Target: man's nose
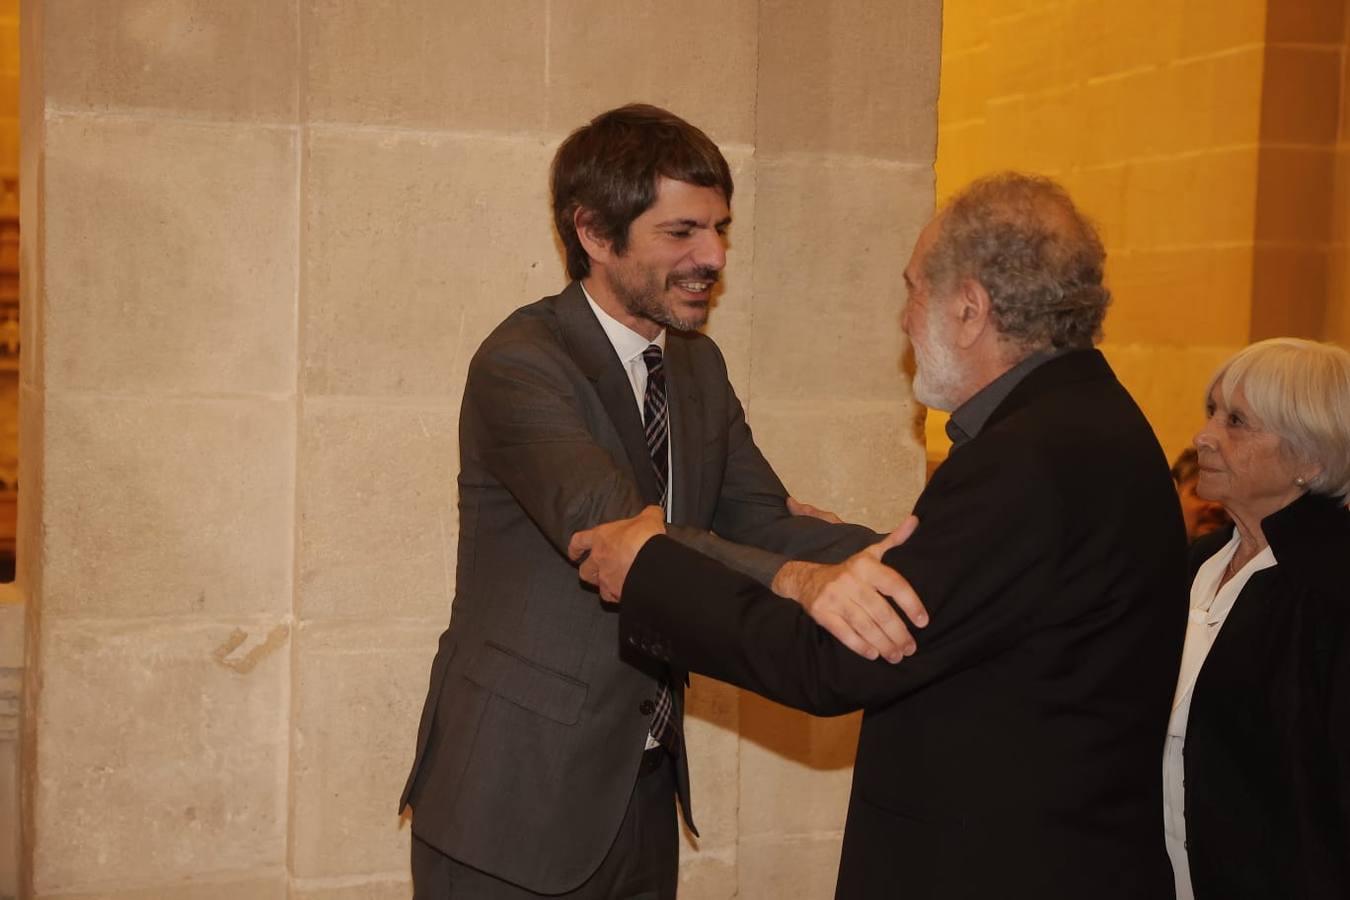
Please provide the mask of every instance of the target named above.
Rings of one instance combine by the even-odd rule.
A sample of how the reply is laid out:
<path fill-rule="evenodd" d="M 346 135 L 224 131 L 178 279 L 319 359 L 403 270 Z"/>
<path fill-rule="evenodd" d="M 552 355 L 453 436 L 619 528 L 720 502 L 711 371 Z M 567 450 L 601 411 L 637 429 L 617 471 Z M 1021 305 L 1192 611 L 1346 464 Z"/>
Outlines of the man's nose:
<path fill-rule="evenodd" d="M 710 231 L 702 239 L 697 246 L 694 259 L 698 265 L 720 271 L 726 266 L 726 238 L 715 231 Z"/>

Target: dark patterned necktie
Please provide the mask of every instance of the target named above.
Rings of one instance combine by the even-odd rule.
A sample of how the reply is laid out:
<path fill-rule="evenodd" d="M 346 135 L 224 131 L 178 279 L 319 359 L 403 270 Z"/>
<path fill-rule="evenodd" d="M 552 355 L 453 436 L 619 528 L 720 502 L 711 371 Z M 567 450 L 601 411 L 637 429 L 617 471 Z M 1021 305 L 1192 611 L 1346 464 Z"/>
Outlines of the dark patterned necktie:
<path fill-rule="evenodd" d="M 650 344 L 642 354 L 648 373 L 643 409 L 646 440 L 663 507 L 668 507 L 669 479 L 669 417 L 661 347 Z M 668 679 L 664 677 L 659 680 L 656 706 L 650 728 L 651 735 L 672 753 L 678 753 L 680 737 L 678 724 L 675 720 L 675 713 L 671 689 Z"/>
<path fill-rule="evenodd" d="M 643 353 L 643 359 L 648 371 L 643 413 L 645 427 L 646 441 L 663 507 L 668 506 L 669 419 L 661 347 L 651 344 Z"/>

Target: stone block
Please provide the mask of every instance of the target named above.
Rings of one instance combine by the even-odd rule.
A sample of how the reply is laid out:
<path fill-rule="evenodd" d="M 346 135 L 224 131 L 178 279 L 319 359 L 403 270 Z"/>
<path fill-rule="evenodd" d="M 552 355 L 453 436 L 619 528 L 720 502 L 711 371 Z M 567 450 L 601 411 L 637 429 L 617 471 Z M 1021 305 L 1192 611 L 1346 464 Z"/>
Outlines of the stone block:
<path fill-rule="evenodd" d="M 1201 57 L 1181 64 L 1169 70 L 1172 92 L 1180 100 L 1173 108 L 1175 114 L 1171 121 L 1172 129 L 1177 135 L 1177 150 L 1188 150 L 1251 143 L 1260 139 L 1263 112 L 1262 91 L 1265 55 L 1260 44 L 1220 55 Z"/>
<path fill-rule="evenodd" d="M 727 263 L 708 323 L 703 331 L 717 343 L 727 363 L 730 379 L 744 405 L 748 403 L 751 383 L 752 340 L 754 320 L 754 251 L 756 240 L 755 216 L 757 184 L 757 169 L 752 150 L 738 147 L 723 147 L 723 152 L 731 168 L 735 187 L 732 207 L 733 223 L 727 233 Z"/>
<path fill-rule="evenodd" d="M 319 399 L 305 403 L 301 430 L 298 484 L 298 613 L 304 619 L 399 616 L 415 616 L 447 622 L 453 594 L 458 530 L 456 477 L 458 472 L 457 405 L 391 406 Z"/>
<path fill-rule="evenodd" d="M 1212 245 L 1216 243 L 1239 244 L 1250 241 L 1256 231 L 1258 148 L 1251 146 L 1213 150 L 1201 154 L 1132 161 L 1129 167 L 1124 244 L 1131 248 L 1175 248 Z"/>
<path fill-rule="evenodd" d="M 888 3 L 846 0 L 823 4 L 809 0 L 767 0 L 760 4 L 759 76 L 757 102 L 757 146 L 761 159 L 796 153 L 852 155 L 930 165 L 934 155 L 942 6 L 937 0 L 898 0 Z"/>
<path fill-rule="evenodd" d="M 41 689 L 31 702 L 39 736 L 35 766 L 25 773 L 37 827 L 32 870 L 36 896 L 78 894 L 117 898 L 160 896 L 218 898 L 243 895 L 218 887 L 194 894 L 186 890 L 137 895 L 131 886 L 206 879 L 213 873 L 244 873 L 285 863 L 290 670 L 286 623 L 275 620 L 241 618 L 197 624 L 72 622 L 46 615 L 36 661 Z M 235 644 L 241 632 L 271 638 L 245 648 Z"/>
<path fill-rule="evenodd" d="M 807 835 L 773 836 L 743 841 L 739 849 L 738 860 L 740 890 L 738 900 L 818 900 L 834 896 L 834 890 L 837 879 L 841 840 L 841 833 L 819 833 Z M 897 883 L 903 880 L 903 873 L 897 873 Z"/>
<path fill-rule="evenodd" d="M 305 151 L 302 386 L 307 394 L 458 398 L 471 356 L 481 341 L 511 310 L 561 290 L 567 283 L 554 237 L 548 195 L 548 168 L 554 149 L 539 140 L 343 130 L 313 128 Z"/>
<path fill-rule="evenodd" d="M 412 885 L 409 876 L 394 877 L 386 875 L 365 878 L 325 879 L 293 879 L 291 886 L 290 900 L 409 900 L 412 896 Z"/>
<path fill-rule="evenodd" d="M 973 48 L 955 52 L 944 49 L 938 109 L 939 119 L 939 139 L 945 141 L 947 130 L 951 125 L 983 118 L 987 104 L 994 93 L 991 69 L 991 54 L 987 48 Z"/>
<path fill-rule="evenodd" d="M 1117 114 L 1124 104 L 1128 77 L 1088 79 L 1079 87 L 1077 116 L 1080 129 L 1077 145 L 1078 165 L 1095 168 L 1117 163 L 1122 159 L 1121 146 L 1128 138 L 1123 117 Z"/>
<path fill-rule="evenodd" d="M 903 344 L 898 320 L 904 303 L 903 273 L 916 236 L 932 210 L 933 176 L 929 166 L 900 166 L 877 163 L 835 161 L 827 164 L 760 162 L 757 181 L 755 247 L 755 316 L 753 334 L 753 394 L 757 405 L 767 397 L 814 401 L 843 396 L 851 400 L 896 397 L 902 389 L 900 366 Z"/>
<path fill-rule="evenodd" d="M 244 900 L 289 900 L 285 871 L 278 869 L 274 873 L 265 875 L 241 874 L 235 877 L 225 874 L 214 876 L 208 880 L 190 879 L 137 887 L 111 886 L 68 893 L 63 891 L 57 894 L 36 894 L 33 900 L 140 900 Z"/>
<path fill-rule="evenodd" d="M 40 609 L 34 599 L 42 596 L 43 546 L 45 539 L 42 516 L 45 495 L 45 419 L 46 393 L 21 383 L 19 408 L 22 464 L 19 470 L 19 497 L 16 528 L 16 573 L 15 586 L 25 603 L 27 633 L 31 633 Z"/>
<path fill-rule="evenodd" d="M 821 719 L 783 707 L 747 692 L 742 697 L 740 713 L 741 741 L 741 798 L 739 823 L 742 846 L 750 839 L 841 831 L 844 824 L 861 719 L 859 715 Z"/>
<path fill-rule="evenodd" d="M 0 897 L 13 898 L 18 896 L 19 888 L 18 856 L 19 852 L 19 807 L 18 774 L 19 757 L 17 743 L 12 739 L 0 738 Z"/>
<path fill-rule="evenodd" d="M 1193 436 L 1203 422 L 1204 389 L 1221 363 L 1247 343 L 1246 339 L 1235 345 L 1207 344 L 1197 337 L 1192 343 L 1178 346 L 1103 343 L 1101 347 L 1117 376 L 1143 410 L 1158 437 L 1169 460 L 1190 443 Z"/>
<path fill-rule="evenodd" d="M 1189 0 L 1185 4 L 1161 6 L 1178 19 L 1180 30 L 1180 53 L 1188 57 L 1203 55 L 1265 42 L 1268 8 L 1273 5 L 1266 0 Z"/>
<path fill-rule="evenodd" d="M 2 602 L 0 600 L 0 670 L 22 668 L 24 664 L 23 650 L 25 606 L 22 602 L 9 602 L 9 595 L 7 591 Z M 12 589 L 13 585 L 3 586 Z"/>
<path fill-rule="evenodd" d="M 1320 340 L 1328 309 L 1329 253 L 1323 246 L 1292 245 L 1257 245 L 1255 252 L 1252 285 L 1250 340 L 1254 341 L 1276 336 L 1293 336 Z"/>
<path fill-rule="evenodd" d="M 607 109 L 638 100 L 667 108 L 707 132 L 717 143 L 755 144 L 758 43 L 758 5 L 757 0 L 692 0 L 677 6 L 631 3 L 624 0 L 574 0 L 552 9 L 549 18 L 546 120 L 550 133 L 566 134 Z"/>
<path fill-rule="evenodd" d="M 47 103 L 59 109 L 122 110 L 155 110 L 239 121 L 295 121 L 297 110 L 296 72 L 299 63 L 296 4 L 257 0 L 220 3 L 209 0 L 43 0 L 42 9 Z M 131 157 L 114 157 L 109 163 L 126 163 Z"/>
<path fill-rule="evenodd" d="M 1261 140 L 1268 143 L 1308 144 L 1332 147 L 1337 140 L 1341 66 L 1340 44 L 1327 47 L 1267 45 L 1264 57 L 1265 66 L 1261 102 Z M 1295 6 L 1303 4 L 1273 4 Z"/>
<path fill-rule="evenodd" d="M 947 57 L 956 54 L 984 49 L 989 39 L 990 15 L 990 4 L 963 4 L 943 10 L 941 35 L 944 64 Z"/>
<path fill-rule="evenodd" d="M 1332 238 L 1334 188 L 1336 157 L 1333 148 L 1268 146 L 1260 148 L 1255 233 L 1258 242 L 1278 242 L 1325 246 Z"/>
<path fill-rule="evenodd" d="M 413 758 L 419 713 L 426 694 L 428 676 L 441 626 L 412 622 L 393 624 L 367 620 L 341 623 L 304 623 L 297 636 L 294 733 L 291 774 L 294 784 L 291 823 L 291 871 L 301 879 L 407 873 L 410 828 L 395 809 Z"/>
<path fill-rule="evenodd" d="M 1053 15 L 1064 20 L 1064 36 L 1060 48 L 1076 44 L 1086 44 L 1084 50 L 1073 54 L 1074 66 L 1071 74 L 1090 80 L 1108 78 L 1146 66 L 1162 57 L 1163 51 L 1157 39 L 1166 34 L 1176 14 L 1163 4 L 1137 4 L 1126 7 L 1108 0 L 1081 0 L 1054 11 Z M 1019 38 L 1018 19 L 1012 19 L 1005 43 L 1016 44 Z M 1033 59 L 1031 65 L 1044 65 L 1049 61 Z"/>
<path fill-rule="evenodd" d="M 397 125 L 433 129 L 538 133 L 544 126 L 548 57 L 546 43 L 547 5 L 530 0 L 460 0 L 451 6 L 437 0 L 403 0 L 395 4 L 376 4 L 335 0 L 304 0 L 299 4 L 304 64 L 300 79 L 307 121 Z"/>
<path fill-rule="evenodd" d="M 682 852 L 679 878 L 678 895 L 682 900 L 734 900 L 740 896 L 738 885 L 735 857 L 709 854 L 700 851 L 696 853 Z"/>
<path fill-rule="evenodd" d="M 689 833 L 687 849 L 697 847 L 690 857 L 719 856 L 734 859 L 737 836 L 740 773 L 739 724 L 740 691 L 729 685 L 695 674 L 686 695 L 685 731 L 691 777 L 691 800 L 701 836 L 695 840 Z"/>
<path fill-rule="evenodd" d="M 1000 146 L 996 155 L 1000 169 L 1030 171 L 1055 176 L 1075 166 L 1080 158 L 1079 151 L 1083 138 L 1075 111 L 1079 108 L 1081 93 L 1075 86 L 1063 89 L 1049 89 L 1032 94 L 1003 98 L 990 102 L 987 107 L 988 134 L 1000 134 Z"/>
<path fill-rule="evenodd" d="M 892 401 L 856 401 L 846 398 L 809 402 L 756 403 L 752 417 L 757 443 L 794 496 L 837 513 L 847 521 L 862 523 L 883 532 L 893 529 L 909 514 L 924 482 L 924 450 L 921 433 L 920 407 L 907 397 L 898 396 Z"/>
<path fill-rule="evenodd" d="M 1070 81 L 1070 73 L 1066 71 L 1066 55 L 1060 51 L 1065 43 L 1063 32 L 1069 20 L 1060 6 L 1045 6 L 1017 16 L 991 16 L 988 21 L 989 59 L 989 84 L 992 97 L 999 98 L 1034 93 L 1061 86 Z"/>
<path fill-rule="evenodd" d="M 1301 2 L 1276 2 L 1268 4 L 1266 38 L 1270 43 L 1285 42 L 1303 44 L 1319 44 L 1336 46 L 1344 34 L 1347 9 L 1344 0 L 1301 0 Z"/>
<path fill-rule="evenodd" d="M 61 262 L 44 270 L 45 379 L 51 388 L 187 393 L 276 393 L 294 390 L 297 230 L 295 134 L 286 129 L 111 118 L 55 117 L 46 124 L 44 215 L 46 259 Z"/>
<path fill-rule="evenodd" d="M 48 477 L 42 502 L 42 609 L 45 617 L 75 616 L 103 619 L 131 616 L 186 615 L 201 617 L 279 613 L 290 610 L 292 598 L 295 432 L 294 406 L 288 401 L 253 399 L 152 399 L 98 395 L 46 395 L 44 467 L 59 478 Z"/>
<path fill-rule="evenodd" d="M 1331 250 L 1329 265 L 1330 290 L 1326 317 L 1323 328 L 1323 339 L 1339 343 L 1343 346 L 1350 346 L 1350 252 L 1344 244 Z"/>
<path fill-rule="evenodd" d="M 997 147 L 992 147 L 988 136 L 991 132 L 986 119 L 976 119 L 964 123 L 943 126 L 941 136 L 942 148 L 934 167 L 936 179 L 936 199 L 939 207 L 958 190 L 976 177 L 994 170 L 998 156 Z"/>
<path fill-rule="evenodd" d="M 1108 283 L 1114 295 L 1104 326 L 1106 339 L 1118 344 L 1149 343 L 1177 346 L 1192 344 L 1235 344 L 1244 341 L 1249 330 L 1254 250 L 1250 244 L 1132 250 L 1113 254 L 1108 258 Z"/>

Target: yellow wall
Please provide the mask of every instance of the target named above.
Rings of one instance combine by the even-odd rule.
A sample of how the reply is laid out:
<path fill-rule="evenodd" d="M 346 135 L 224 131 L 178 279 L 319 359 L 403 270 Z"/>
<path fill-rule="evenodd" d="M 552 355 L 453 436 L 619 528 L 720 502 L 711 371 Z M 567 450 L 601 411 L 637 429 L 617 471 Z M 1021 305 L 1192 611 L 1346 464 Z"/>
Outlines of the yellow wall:
<path fill-rule="evenodd" d="M 17 222 L 19 151 L 19 0 L 0 0 L 0 342 L 5 342 L 7 327 L 12 328 L 17 320 L 17 267 L 18 263 Z M 0 552 L 12 552 L 14 540 L 19 431 L 18 375 L 16 361 L 11 357 L 0 356 Z"/>
<path fill-rule="evenodd" d="M 1330 257 L 1330 299 L 1325 330 L 1326 338 L 1350 347 L 1350 2 L 1347 2 L 1344 24 L 1341 64 L 1339 132 L 1337 146 L 1337 172 L 1334 199 L 1333 241 Z"/>
<path fill-rule="evenodd" d="M 938 192 L 940 200 L 979 174 L 1010 168 L 1040 172 L 1059 179 L 1100 226 L 1108 249 L 1108 279 L 1115 295 L 1102 348 L 1150 418 L 1169 456 L 1184 448 L 1198 423 L 1202 390 L 1215 365 L 1262 330 L 1318 332 L 1329 313 L 1325 297 L 1332 208 L 1329 198 L 1344 0 L 1289 0 L 1268 16 L 1265 0 L 1138 0 L 1129 4 L 1112 0 L 988 0 L 947 4 L 939 107 Z M 928 422 L 930 457 L 946 454 L 942 415 Z M 1323 102 L 1329 96 L 1331 131 L 1326 132 Z"/>

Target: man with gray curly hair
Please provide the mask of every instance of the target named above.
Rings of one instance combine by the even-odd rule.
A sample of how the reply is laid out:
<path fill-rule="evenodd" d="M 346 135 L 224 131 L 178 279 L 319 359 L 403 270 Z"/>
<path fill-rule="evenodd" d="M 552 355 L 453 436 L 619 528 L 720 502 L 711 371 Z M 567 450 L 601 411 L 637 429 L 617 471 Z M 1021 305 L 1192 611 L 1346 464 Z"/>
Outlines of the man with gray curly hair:
<path fill-rule="evenodd" d="M 924 404 L 952 411 L 953 449 L 916 502 L 917 530 L 878 560 L 902 575 L 928 608 L 930 623 L 917 633 L 917 653 L 895 665 L 858 658 L 811 621 L 805 610 L 879 562 L 867 552 L 834 567 L 790 561 L 779 570 L 771 591 L 666 537 L 659 509 L 576 534 L 571 544 L 583 577 L 599 584 L 603 599 L 621 604 L 620 636 L 657 657 L 823 716 L 864 709 L 836 893 L 842 899 L 994 897 L 1033 900 L 1169 900 L 1174 892 L 1158 810 L 1163 790 L 1156 759 L 1163 742 L 1185 626 L 1185 535 L 1166 460 L 1145 418 L 1094 346 L 1108 301 L 1102 242 L 1062 189 L 1044 178 L 1005 173 L 977 182 L 955 197 L 922 232 L 904 276 L 910 297 L 902 320 L 916 357 L 915 393 Z"/>
<path fill-rule="evenodd" d="M 1007 173 L 977 181 L 952 199 L 920 237 L 906 282 L 911 298 L 906 310 L 906 329 L 914 345 L 917 367 L 915 397 L 931 408 L 953 411 L 979 388 L 1011 370 L 1011 382 L 1053 356 L 1074 349 L 1091 348 L 1099 338 L 1110 295 L 1103 282 L 1105 252 L 1093 225 L 1084 218 L 1061 187 L 1046 178 Z M 928 319 L 929 295 L 955 298 L 958 302 L 945 310 L 958 315 Z M 975 324 L 991 326 L 975 337 L 970 328 Z M 954 340 L 959 333 L 984 340 Z"/>

